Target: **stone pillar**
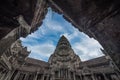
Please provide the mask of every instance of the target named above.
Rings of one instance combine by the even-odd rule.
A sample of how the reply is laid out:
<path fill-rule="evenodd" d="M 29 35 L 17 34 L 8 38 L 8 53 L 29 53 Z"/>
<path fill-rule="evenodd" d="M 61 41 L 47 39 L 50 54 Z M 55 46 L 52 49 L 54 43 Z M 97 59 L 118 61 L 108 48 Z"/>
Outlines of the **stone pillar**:
<path fill-rule="evenodd" d="M 8 71 L 7 75 L 5 79 L 6 80 L 8 80 L 11 74 L 11 71 Z"/>
<path fill-rule="evenodd" d="M 43 73 L 42 79 L 40 80 L 44 80 L 45 75 Z"/>
<path fill-rule="evenodd" d="M 13 69 L 11 72 L 10 70 L 10 75 L 9 75 L 7 80 L 10 80 L 15 71 Z"/>
<path fill-rule="evenodd" d="M 82 75 L 80 73 L 80 80 L 82 80 Z"/>
<path fill-rule="evenodd" d="M 55 80 L 54 72 L 53 74 L 52 72 L 52 76 L 51 80 Z"/>
<path fill-rule="evenodd" d="M 47 75 L 47 79 L 45 80 L 49 80 L 49 75 Z"/>
<path fill-rule="evenodd" d="M 3 72 L 3 74 L 1 78 L 0 79 L 0 80 L 4 80 L 4 78 L 5 78 L 7 73 L 5 72 Z"/>
<path fill-rule="evenodd" d="M 50 74 L 48 80 L 51 80 L 51 77 Z"/>
<path fill-rule="evenodd" d="M 94 74 L 93 73 L 91 74 L 92 80 L 96 80 Z"/>
<path fill-rule="evenodd" d="M 73 74 L 74 80 L 76 80 L 75 73 L 74 71 Z"/>
<path fill-rule="evenodd" d="M 108 80 L 108 79 L 104 73 L 103 72 L 104 79 L 107 80 Z"/>
<path fill-rule="evenodd" d="M 116 74 L 112 74 L 111 76 L 110 74 L 111 80 L 120 80 Z"/>
<path fill-rule="evenodd" d="M 26 72 L 24 80 L 28 80 L 29 74 L 27 73 Z"/>
<path fill-rule="evenodd" d="M 0 79 L 0 80 L 4 80 L 5 74 L 3 74 L 1 78 Z"/>
<path fill-rule="evenodd" d="M 119 77 L 120 73 L 116 72 L 116 76 L 117 75 L 119 80 L 120 80 L 120 75 Z"/>
<path fill-rule="evenodd" d="M 68 68 L 66 71 L 66 78 L 70 78 L 68 76 Z"/>
<path fill-rule="evenodd" d="M 0 73 L 0 80 L 3 74 L 3 70 L 1 70 Z M 1 66 L 1 68 L 2 68 L 2 67 Z"/>
<path fill-rule="evenodd" d="M 68 71 L 68 78 L 71 79 L 71 76 L 70 78 L 71 74 L 69 70 Z"/>
<path fill-rule="evenodd" d="M 37 80 L 38 75 L 38 71 L 35 76 L 34 80 Z"/>
<path fill-rule="evenodd" d="M 20 75 L 20 72 L 18 72 L 14 78 L 13 80 L 17 80 Z"/>
<path fill-rule="evenodd" d="M 2 76 L 2 72 L 0 72 L 0 79 Z"/>
<path fill-rule="evenodd" d="M 85 75 L 83 75 L 83 80 L 89 80 L 87 76 Z"/>
<path fill-rule="evenodd" d="M 60 70 L 59 68 L 59 72 L 58 75 L 59 73 L 58 77 L 60 78 Z"/>

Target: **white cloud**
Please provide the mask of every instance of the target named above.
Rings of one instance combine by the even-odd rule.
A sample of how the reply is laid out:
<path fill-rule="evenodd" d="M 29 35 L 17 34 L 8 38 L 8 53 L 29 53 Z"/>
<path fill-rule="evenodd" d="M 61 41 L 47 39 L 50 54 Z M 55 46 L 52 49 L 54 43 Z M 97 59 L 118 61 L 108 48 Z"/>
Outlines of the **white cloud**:
<path fill-rule="evenodd" d="M 57 34 L 58 36 L 58 32 L 60 32 L 59 36 L 64 35 L 68 38 L 69 41 L 72 41 L 73 39 L 77 39 L 77 42 L 73 42 L 72 45 L 73 50 L 78 54 L 83 61 L 86 60 L 93 58 L 98 57 L 103 55 L 101 51 L 100 52 L 100 48 L 102 48 L 98 42 L 92 38 L 89 38 L 88 36 L 81 32 L 80 33 L 78 29 L 77 29 L 72 26 L 71 25 L 71 24 L 66 22 L 65 26 L 63 23 L 61 23 L 56 21 L 52 19 L 53 15 L 52 16 L 50 15 L 54 13 L 51 13 L 47 14 L 46 18 L 43 22 L 43 24 L 38 30 L 27 37 L 26 39 L 22 38 L 20 39 L 23 41 L 23 45 L 28 47 L 28 50 L 31 50 L 30 58 L 31 57 L 43 60 L 47 58 L 48 59 L 51 54 L 52 54 L 55 49 L 55 45 L 53 41 L 49 40 L 49 36 L 45 37 L 47 36 L 45 35 L 48 34 Z M 35 41 L 35 37 L 37 39 L 43 39 L 41 38 L 46 37 L 45 41 L 44 43 L 40 43 L 40 41 L 36 40 Z M 36 43 L 33 45 L 31 44 Z M 55 39 L 54 36 L 53 39 Z"/>
<path fill-rule="evenodd" d="M 32 45 L 26 45 L 28 46 L 28 50 L 31 51 L 32 54 L 30 54 L 30 57 L 37 58 L 38 60 L 38 58 L 42 59 L 44 56 L 44 58 L 48 58 L 53 52 L 55 48 L 55 46 L 53 44 L 49 43 L 43 43 L 45 44 L 41 44 L 30 46 Z M 39 56 L 36 56 L 37 55 Z"/>
<path fill-rule="evenodd" d="M 32 50 L 33 53 L 37 53 L 48 57 L 50 53 L 53 53 L 53 51 L 55 48 L 56 47 L 52 44 L 47 43 L 43 44 L 31 46 L 30 45 L 28 49 L 31 50 Z"/>
<path fill-rule="evenodd" d="M 45 25 L 48 30 L 59 31 L 64 31 L 63 27 L 58 23 L 54 21 L 49 20 L 51 21 L 45 22 Z"/>
<path fill-rule="evenodd" d="M 67 33 L 62 34 L 66 37 L 68 37 L 66 38 L 70 41 L 76 37 L 80 37 L 81 38 L 83 34 L 81 34 L 83 33 L 77 30 L 79 29 L 77 29 L 72 26 L 73 27 L 69 29 L 73 30 L 73 32 L 71 34 Z"/>
<path fill-rule="evenodd" d="M 82 41 L 81 42 L 77 42 L 73 44 L 73 48 L 75 51 L 80 57 L 83 61 L 88 60 L 92 58 L 94 58 L 98 57 L 103 56 L 103 54 L 100 49 L 101 48 L 102 48 L 99 43 L 95 40 L 91 38 L 87 37 L 84 37 Z"/>

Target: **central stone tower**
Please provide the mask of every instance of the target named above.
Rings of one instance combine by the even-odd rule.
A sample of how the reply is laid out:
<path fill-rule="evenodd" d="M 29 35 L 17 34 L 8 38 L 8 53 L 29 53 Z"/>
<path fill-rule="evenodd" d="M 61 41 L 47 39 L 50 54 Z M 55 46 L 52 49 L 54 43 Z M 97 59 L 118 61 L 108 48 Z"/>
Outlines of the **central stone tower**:
<path fill-rule="evenodd" d="M 59 40 L 56 48 L 54 52 L 50 57 L 48 62 L 49 62 L 51 70 L 51 72 L 54 76 L 53 78 L 56 80 L 56 79 L 65 80 L 63 79 L 67 80 L 71 79 L 70 75 L 73 75 L 74 69 L 75 71 L 78 67 L 79 69 L 79 65 L 81 61 L 78 55 L 76 55 L 71 47 L 70 43 L 69 42 L 66 38 L 65 36 L 62 36 Z M 72 78 L 73 80 L 73 77 Z"/>
<path fill-rule="evenodd" d="M 61 70 L 59 69 L 73 70 L 78 68 L 79 66 L 79 64 L 81 61 L 78 55 L 76 55 L 71 47 L 70 43 L 69 42 L 66 38 L 65 36 L 62 36 L 59 40 L 56 48 L 53 54 L 50 56 L 49 61 L 50 66 L 52 69 L 53 70 Z M 64 71 L 66 70 L 62 70 Z"/>

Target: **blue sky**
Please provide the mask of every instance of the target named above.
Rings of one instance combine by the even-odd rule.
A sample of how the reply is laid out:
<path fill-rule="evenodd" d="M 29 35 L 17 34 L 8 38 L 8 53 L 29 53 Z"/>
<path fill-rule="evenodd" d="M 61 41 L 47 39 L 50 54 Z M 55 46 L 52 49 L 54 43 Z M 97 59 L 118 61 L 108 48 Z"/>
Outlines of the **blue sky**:
<path fill-rule="evenodd" d="M 43 19 L 43 24 L 40 26 L 38 30 L 33 33 L 29 35 L 25 38 L 21 38 L 23 46 L 27 46 L 29 52 L 30 50 L 31 52 L 32 53 L 28 56 L 36 59 L 38 59 L 43 60 L 47 62 L 48 60 L 50 55 L 53 54 L 54 51 L 57 43 L 59 39 L 62 35 L 66 36 L 67 38 L 70 42 L 75 53 L 78 54 L 82 61 L 83 61 L 98 57 L 103 55 L 101 51 L 100 50 L 101 46 L 97 41 L 92 38 L 90 38 L 85 34 L 81 32 L 77 29 L 70 24 L 72 23 L 70 23 L 63 18 L 63 15 L 58 14 L 53 11 L 49 8 L 48 7 L 48 12 L 44 20 Z"/>

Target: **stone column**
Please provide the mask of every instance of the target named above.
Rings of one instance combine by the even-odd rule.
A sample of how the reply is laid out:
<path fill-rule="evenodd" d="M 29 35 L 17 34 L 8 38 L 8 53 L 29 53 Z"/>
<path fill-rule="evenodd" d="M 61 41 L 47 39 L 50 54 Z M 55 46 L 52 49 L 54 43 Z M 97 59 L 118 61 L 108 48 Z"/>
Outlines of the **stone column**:
<path fill-rule="evenodd" d="M 3 74 L 1 78 L 0 79 L 0 80 L 4 80 L 5 74 Z"/>
<path fill-rule="evenodd" d="M 7 80 L 10 80 L 15 71 L 16 70 L 12 70 L 11 69 L 10 74 Z"/>
<path fill-rule="evenodd" d="M 52 76 L 51 80 L 55 80 L 54 72 L 53 74 L 52 72 Z"/>
<path fill-rule="evenodd" d="M 13 80 L 17 80 L 20 75 L 20 72 L 18 72 L 14 78 Z"/>
<path fill-rule="evenodd" d="M 66 78 L 70 78 L 68 76 L 68 68 L 66 71 Z"/>
<path fill-rule="evenodd" d="M 0 79 L 2 76 L 2 72 L 0 72 Z"/>
<path fill-rule="evenodd" d="M 75 73 L 74 71 L 73 74 L 74 80 L 76 80 Z"/>
<path fill-rule="evenodd" d="M 34 80 L 37 80 L 38 75 L 38 71 L 35 76 Z"/>
<path fill-rule="evenodd" d="M 93 80 L 96 80 L 94 74 L 92 72 L 91 76 Z"/>
<path fill-rule="evenodd" d="M 8 71 L 7 75 L 5 79 L 6 80 L 8 80 L 11 74 L 11 71 Z"/>
<path fill-rule="evenodd" d="M 108 80 L 108 79 L 104 73 L 103 72 L 104 79 L 107 80 Z"/>
<path fill-rule="evenodd" d="M 117 75 L 119 80 L 120 80 L 120 75 L 119 77 L 120 73 L 116 72 L 116 76 Z"/>
<path fill-rule="evenodd" d="M 60 70 L 59 68 L 58 78 L 60 78 Z"/>
<path fill-rule="evenodd" d="M 47 75 L 47 79 L 45 80 L 49 80 L 49 75 Z"/>
<path fill-rule="evenodd" d="M 82 75 L 80 73 L 80 80 L 82 80 Z"/>
<path fill-rule="evenodd" d="M 71 74 L 69 70 L 68 71 L 68 78 L 71 79 L 70 77 L 70 73 Z"/>
<path fill-rule="evenodd" d="M 28 80 L 29 74 L 27 73 L 26 72 L 24 80 Z"/>
<path fill-rule="evenodd" d="M 42 79 L 40 80 L 44 80 L 45 75 L 43 73 Z"/>
<path fill-rule="evenodd" d="M 116 74 L 112 74 L 111 76 L 110 74 L 111 80 L 120 80 L 118 76 Z"/>
<path fill-rule="evenodd" d="M 1 72 L 0 70 L 0 80 L 3 74 L 2 71 L 3 73 L 3 69 Z M 2 67 L 1 66 L 1 68 L 2 68 Z"/>
<path fill-rule="evenodd" d="M 84 74 L 83 76 L 83 80 L 89 80 L 87 76 Z"/>
<path fill-rule="evenodd" d="M 0 80 L 4 80 L 4 78 L 5 78 L 7 73 L 5 72 L 3 72 L 3 74 L 1 78 L 0 79 Z"/>
<path fill-rule="evenodd" d="M 49 79 L 47 80 L 51 80 L 51 76 L 49 74 Z"/>

